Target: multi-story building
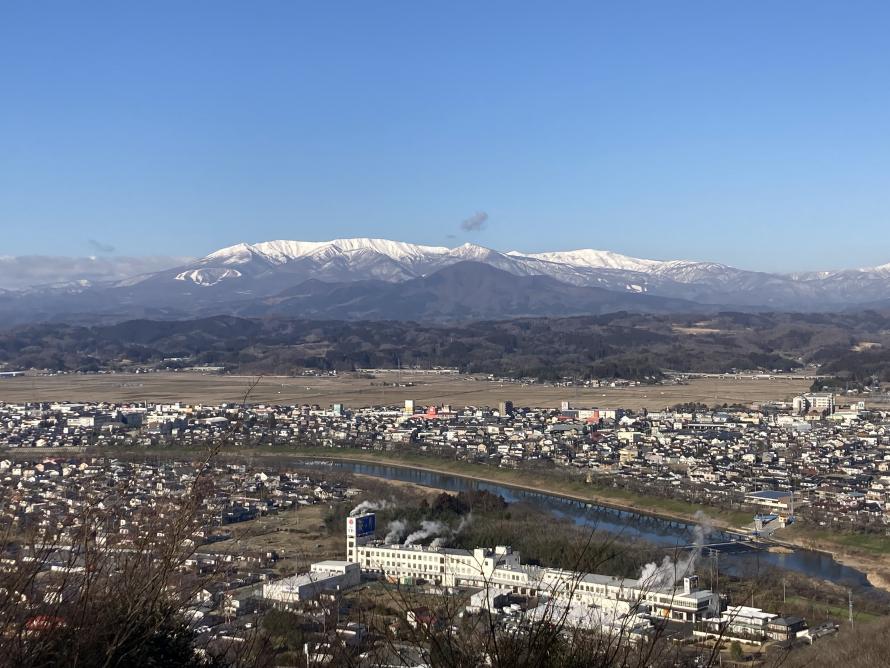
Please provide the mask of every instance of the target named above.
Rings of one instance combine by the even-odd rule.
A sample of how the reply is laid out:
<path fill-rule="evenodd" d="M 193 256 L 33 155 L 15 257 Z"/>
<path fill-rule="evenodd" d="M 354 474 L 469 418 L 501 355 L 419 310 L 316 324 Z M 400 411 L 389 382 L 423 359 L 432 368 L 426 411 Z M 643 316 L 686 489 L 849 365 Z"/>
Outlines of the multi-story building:
<path fill-rule="evenodd" d="M 356 561 L 364 572 L 396 580 L 407 578 L 425 581 L 447 587 L 476 587 L 506 589 L 517 594 L 560 599 L 625 613 L 647 607 L 653 615 L 680 621 L 699 621 L 719 612 L 719 598 L 710 591 L 697 589 L 698 581 L 695 576 L 684 578 L 682 587 L 657 585 L 643 581 L 522 564 L 520 554 L 508 546 L 467 550 L 410 544 L 388 544 L 373 539 L 374 513 L 368 513 L 347 519 L 347 561 Z"/>
<path fill-rule="evenodd" d="M 779 615 L 766 612 L 759 608 L 738 605 L 727 608 L 721 616 L 708 619 L 701 630 L 696 631 L 696 635 L 707 637 L 715 637 L 746 642 L 764 642 L 770 638 L 770 626 Z"/>
<path fill-rule="evenodd" d="M 798 414 L 802 414 L 811 412 L 831 414 L 835 411 L 835 395 L 832 393 L 826 393 L 807 393 L 794 398 L 792 405 L 793 411 Z"/>

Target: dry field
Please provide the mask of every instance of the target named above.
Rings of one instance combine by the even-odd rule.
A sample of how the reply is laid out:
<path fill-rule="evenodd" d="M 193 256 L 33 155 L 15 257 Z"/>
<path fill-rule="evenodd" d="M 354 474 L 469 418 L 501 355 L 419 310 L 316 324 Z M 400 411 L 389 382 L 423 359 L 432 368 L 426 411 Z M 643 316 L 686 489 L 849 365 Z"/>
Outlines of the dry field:
<path fill-rule="evenodd" d="M 403 403 L 405 399 L 413 399 L 420 405 L 438 404 L 496 406 L 501 400 L 512 400 L 516 406 L 557 407 L 563 399 L 584 406 L 660 409 L 678 403 L 697 401 L 709 404 L 738 403 L 786 399 L 807 390 L 810 381 L 785 378 L 760 379 L 744 378 L 735 379 L 705 378 L 693 379 L 686 385 L 588 389 L 490 382 L 466 376 L 435 376 L 403 372 L 399 378 L 393 373 L 380 375 L 373 380 L 350 375 L 335 378 L 289 377 L 262 377 L 249 396 L 252 403 L 298 404 L 311 403 L 323 406 L 339 403 L 352 407 Z M 155 374 L 131 374 L 0 378 L 0 401 L 15 403 L 39 401 L 183 402 L 215 404 L 241 401 L 255 379 L 247 376 L 202 375 L 195 373 L 159 373 Z M 415 383 L 413 387 L 383 387 L 381 383 L 398 381 Z"/>
<path fill-rule="evenodd" d="M 282 558 L 275 567 L 283 574 L 305 571 L 312 562 L 327 559 L 342 559 L 346 549 L 345 534 L 329 532 L 323 521 L 328 510 L 327 504 L 310 505 L 245 522 L 225 526 L 232 531 L 233 538 L 211 544 L 211 550 L 224 553 L 263 552 L 275 550 Z"/>
<path fill-rule="evenodd" d="M 232 538 L 211 544 L 213 550 L 225 553 L 259 552 L 276 551 L 282 559 L 276 565 L 276 570 L 284 575 L 307 571 L 312 562 L 327 559 L 342 559 L 346 550 L 345 533 L 337 529 L 330 531 L 324 523 L 330 506 L 326 502 L 315 505 L 304 506 L 240 523 L 231 524 L 223 527 L 232 531 Z M 431 502 L 442 490 L 401 481 L 385 481 L 385 487 L 400 489 L 414 504 L 424 497 Z M 352 474 L 355 484 L 364 488 L 363 482 L 378 487 L 382 483 L 378 478 L 359 474 Z"/>

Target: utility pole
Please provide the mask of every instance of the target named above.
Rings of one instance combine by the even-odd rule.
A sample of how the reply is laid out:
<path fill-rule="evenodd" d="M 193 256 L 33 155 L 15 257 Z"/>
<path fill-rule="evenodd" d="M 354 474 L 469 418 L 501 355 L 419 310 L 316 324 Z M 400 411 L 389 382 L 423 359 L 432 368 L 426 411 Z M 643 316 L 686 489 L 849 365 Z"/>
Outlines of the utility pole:
<path fill-rule="evenodd" d="M 715 574 L 715 587 L 714 592 L 719 596 L 719 550 L 715 548 L 712 548 L 712 552 L 714 560 Z"/>
<path fill-rule="evenodd" d="M 795 495 L 794 486 L 794 479 L 792 474 L 790 482 L 791 482 L 791 498 L 790 502 L 791 508 L 790 507 L 791 512 L 790 515 L 793 522 L 794 514 L 794 493 Z"/>
<path fill-rule="evenodd" d="M 786 580 L 783 576 L 782 582 L 783 588 L 783 604 L 787 603 L 786 602 Z"/>
<path fill-rule="evenodd" d="M 848 588 L 848 600 L 849 622 L 852 629 L 854 624 L 853 615 L 853 611 L 852 590 Z"/>

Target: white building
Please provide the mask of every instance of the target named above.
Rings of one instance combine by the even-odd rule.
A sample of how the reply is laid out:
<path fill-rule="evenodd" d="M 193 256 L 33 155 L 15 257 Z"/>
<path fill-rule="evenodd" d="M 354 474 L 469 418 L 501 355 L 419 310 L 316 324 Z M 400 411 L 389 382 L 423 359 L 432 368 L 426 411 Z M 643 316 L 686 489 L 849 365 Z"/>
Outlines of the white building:
<path fill-rule="evenodd" d="M 792 402 L 792 409 L 797 415 L 813 412 L 831 414 L 835 411 L 835 397 L 833 393 L 807 393 L 794 398 Z"/>
<path fill-rule="evenodd" d="M 559 620 L 567 626 L 573 628 L 602 631 L 612 636 L 620 636 L 634 640 L 642 638 L 652 630 L 652 622 L 643 615 L 632 612 L 623 612 L 618 609 L 608 609 L 577 603 L 563 599 L 551 599 L 527 612 L 526 618 L 531 622 L 546 623 Z"/>
<path fill-rule="evenodd" d="M 263 598 L 280 603 L 289 604 L 315 599 L 321 593 L 346 589 L 360 584 L 361 578 L 361 571 L 358 564 L 345 561 L 329 560 L 312 564 L 309 573 L 289 577 L 269 583 L 263 585 Z"/>
<path fill-rule="evenodd" d="M 696 631 L 696 635 L 704 636 L 721 637 L 728 640 L 738 640 L 748 642 L 763 642 L 769 639 L 769 623 L 779 616 L 775 614 L 766 612 L 761 609 L 747 606 L 730 606 L 721 616 L 706 620 L 705 631 Z"/>
<path fill-rule="evenodd" d="M 347 519 L 347 554 L 349 560 L 357 562 L 363 571 L 396 581 L 406 577 L 448 587 L 474 587 L 506 589 L 515 594 L 559 599 L 619 612 L 623 614 L 646 607 L 655 615 L 681 621 L 699 621 L 719 612 L 717 596 L 708 590 L 697 590 L 697 577 L 685 578 L 682 587 L 654 587 L 638 580 L 617 578 L 610 576 L 525 565 L 521 563 L 520 554 L 507 546 L 466 550 L 415 545 L 385 544 L 368 535 L 368 528 L 376 523 L 370 514 Z"/>

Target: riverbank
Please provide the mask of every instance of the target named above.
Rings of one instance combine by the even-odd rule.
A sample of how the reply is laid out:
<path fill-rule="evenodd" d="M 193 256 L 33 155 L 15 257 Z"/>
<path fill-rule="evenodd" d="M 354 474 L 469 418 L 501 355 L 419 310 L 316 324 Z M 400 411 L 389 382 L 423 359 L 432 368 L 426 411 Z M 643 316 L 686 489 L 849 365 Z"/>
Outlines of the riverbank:
<path fill-rule="evenodd" d="M 246 457 L 272 459 L 276 458 L 339 461 L 393 466 L 438 474 L 452 475 L 475 481 L 502 485 L 516 489 L 554 495 L 574 501 L 594 504 L 618 510 L 640 513 L 666 520 L 695 524 L 699 522 L 696 512 L 705 511 L 715 528 L 730 531 L 738 531 L 738 527 L 750 522 L 750 514 L 707 507 L 675 499 L 645 496 L 619 488 L 586 483 L 583 479 L 573 479 L 556 471 L 521 469 L 505 469 L 455 460 L 447 460 L 427 455 L 408 453 L 393 454 L 354 449 L 320 448 L 296 448 L 288 446 L 253 448 L 241 450 L 222 450 L 217 456 L 221 458 Z M 56 449 L 52 453 L 30 449 L 21 451 L 9 450 L 3 456 L 32 457 L 37 454 L 126 457 L 162 457 L 203 458 L 206 452 L 197 448 L 136 449 L 132 450 L 93 448 L 72 453 L 67 449 Z"/>
<path fill-rule="evenodd" d="M 290 451 L 289 456 L 309 459 L 385 465 L 437 474 L 451 475 L 479 482 L 502 485 L 514 489 L 554 495 L 574 501 L 594 504 L 625 511 L 643 514 L 666 520 L 696 524 L 701 521 L 696 512 L 705 511 L 715 529 L 739 533 L 739 527 L 751 520 L 748 513 L 728 512 L 706 506 L 699 506 L 681 501 L 639 495 L 619 489 L 607 489 L 534 471 L 487 468 L 480 472 L 481 466 L 464 462 L 439 460 L 423 456 L 396 457 L 382 453 L 359 451 L 345 454 L 319 453 L 317 449 Z M 820 552 L 830 555 L 839 563 L 863 572 L 872 586 L 890 593 L 890 539 L 881 536 L 867 537 L 802 530 L 800 524 L 781 531 L 780 539 L 772 541 L 776 550 L 796 548 Z M 851 548 L 850 542 L 866 545 L 871 552 Z"/>
<path fill-rule="evenodd" d="M 638 513 L 669 521 L 698 524 L 701 518 L 696 515 L 700 510 L 706 512 L 714 527 L 726 531 L 738 531 L 738 526 L 750 520 L 749 514 L 723 511 L 678 500 L 644 496 L 618 488 L 606 488 L 546 472 L 523 469 L 503 469 L 456 461 L 441 460 L 426 456 L 410 455 L 398 457 L 384 453 L 361 451 L 337 453 L 325 452 L 318 449 L 299 449 L 277 450 L 266 449 L 261 455 L 267 457 L 282 456 L 299 459 L 351 462 L 361 464 L 377 464 L 436 474 L 451 475 L 478 482 L 502 485 L 514 489 L 552 495 L 573 501 L 598 505 L 617 510 Z"/>
<path fill-rule="evenodd" d="M 264 459 L 338 461 L 360 464 L 378 464 L 434 474 L 450 475 L 478 482 L 502 485 L 509 488 L 556 496 L 580 503 L 589 503 L 618 510 L 642 514 L 669 521 L 696 524 L 701 520 L 695 513 L 705 511 L 715 529 L 732 532 L 749 523 L 751 515 L 746 512 L 727 511 L 677 500 L 640 495 L 622 489 L 592 484 L 550 471 L 538 471 L 527 469 L 505 469 L 411 453 L 396 455 L 371 451 L 322 448 L 267 447 L 247 450 L 227 450 L 220 453 L 221 458 L 242 457 L 247 456 Z M 773 545 L 816 551 L 831 555 L 837 562 L 863 572 L 874 587 L 890 593 L 890 538 L 882 536 L 844 535 L 808 527 L 797 524 L 781 531 Z M 121 457 L 172 457 L 195 458 L 204 454 L 200 449 L 173 448 L 161 450 L 112 450 L 92 449 L 82 454 Z M 35 450 L 22 452 L 6 452 L 6 456 L 34 456 Z"/>
<path fill-rule="evenodd" d="M 876 588 L 890 592 L 890 539 L 886 536 L 838 533 L 797 524 L 783 530 L 779 543 L 805 549 L 822 551 L 831 555 L 837 562 L 865 573 L 870 584 Z"/>

